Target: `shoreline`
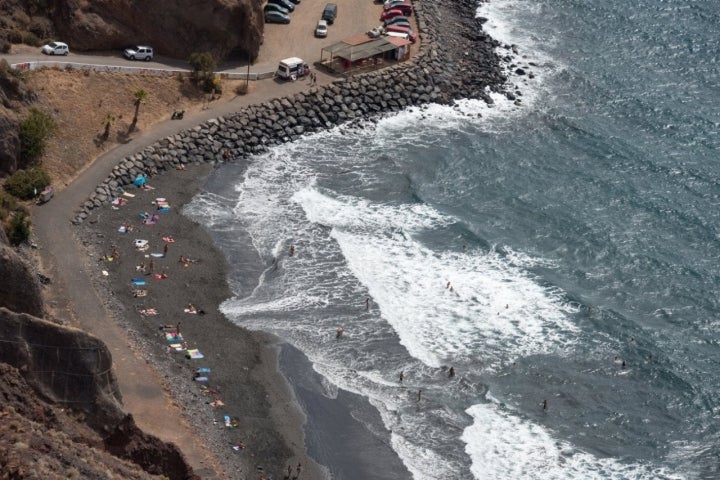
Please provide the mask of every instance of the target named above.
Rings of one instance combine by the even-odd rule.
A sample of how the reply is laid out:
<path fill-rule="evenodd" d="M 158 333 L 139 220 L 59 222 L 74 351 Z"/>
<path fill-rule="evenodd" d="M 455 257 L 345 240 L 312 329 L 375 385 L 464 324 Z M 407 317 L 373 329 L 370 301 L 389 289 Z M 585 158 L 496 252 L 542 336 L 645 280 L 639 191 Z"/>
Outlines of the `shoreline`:
<path fill-rule="evenodd" d="M 416 2 L 423 44 L 417 58 L 394 68 L 310 88 L 305 92 L 247 107 L 230 116 L 217 118 L 160 141 L 120 161 L 108 178 L 98 186 L 74 218 L 75 230 L 88 248 L 88 267 L 97 285 L 108 292 L 108 310 L 114 311 L 117 323 L 126 327 L 130 342 L 162 377 L 166 388 L 200 438 L 216 456 L 225 477 L 269 474 L 274 478 L 283 478 L 288 465 L 303 464 L 303 478 L 328 478 L 322 467 L 308 457 L 303 428 L 304 416 L 289 384 L 279 369 L 280 340 L 264 332 L 250 332 L 229 322 L 219 311 L 219 304 L 230 296 L 227 273 L 230 266 L 205 229 L 180 213 L 180 208 L 192 199 L 213 169 L 226 162 L 241 163 L 255 154 L 310 133 L 394 113 L 412 105 L 452 102 L 454 98 L 480 98 L 490 102 L 486 87 L 503 91 L 504 79 L 494 49 L 500 45 L 479 30 L 483 20 L 468 17 L 466 10 L 478 7 L 472 2 L 461 0 L 442 7 L 428 2 Z M 128 283 L 141 259 L 128 243 L 131 236 L 120 237 L 116 228 L 131 216 L 137 224 L 138 212 L 153 209 L 151 202 L 156 197 L 168 198 L 172 206 L 153 227 L 139 226 L 132 235 L 150 230 L 153 252 L 164 246 L 158 232 L 165 230 L 177 239 L 168 248 L 172 253 L 156 262 L 158 267 L 168 267 L 168 278 L 149 285 L 159 292 L 143 298 L 141 307 L 158 309 L 159 315 L 145 318 L 136 312 L 139 298 L 132 297 Z M 209 352 L 204 360 L 187 360 L 176 352 L 168 353 L 156 324 L 175 324 L 182 321 L 181 329 L 190 347 Z M 446 52 L 436 45 L 442 25 L 432 21 L 440 10 L 453 12 L 452 19 L 463 19 Z M 192 379 L 194 369 L 199 366 L 211 368 L 209 385 L 216 385 L 226 410 L 210 407 L 208 397 Z M 112 241 L 123 242 L 121 262 L 104 264 L 109 275 L 105 278 L 93 260 L 110 251 Z M 131 184 L 136 174 L 147 171 L 153 175 L 148 181 L 156 190 L 135 190 Z M 110 202 L 126 190 L 136 195 L 116 211 L 109 208 Z M 177 251 L 182 244 L 185 256 L 203 261 L 178 270 Z M 187 300 L 202 307 L 206 315 L 188 315 L 181 311 Z M 238 428 L 224 429 L 220 418 L 226 413 L 238 419 Z M 477 47 L 476 41 L 483 45 L 470 53 L 461 44 Z M 188 164 L 187 171 L 177 171 L 177 164 Z M 379 93 L 367 99 L 370 88 Z M 234 160 L 223 158 L 228 149 Z M 467 65 L 481 66 L 468 72 Z M 392 92 L 389 98 L 379 92 Z M 291 119 L 282 113 L 292 111 Z M 422 64 L 429 58 L 433 65 Z"/>

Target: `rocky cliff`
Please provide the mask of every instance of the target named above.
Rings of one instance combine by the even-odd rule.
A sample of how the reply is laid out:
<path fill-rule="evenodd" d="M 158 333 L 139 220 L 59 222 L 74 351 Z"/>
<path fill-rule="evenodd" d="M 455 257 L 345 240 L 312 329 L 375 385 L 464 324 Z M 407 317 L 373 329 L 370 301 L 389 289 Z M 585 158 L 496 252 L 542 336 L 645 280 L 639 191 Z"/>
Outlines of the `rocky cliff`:
<path fill-rule="evenodd" d="M 252 0 L 161 0 L 145 1 L 121 0 L 53 0 L 47 14 L 53 21 L 58 35 L 76 50 L 108 50 L 119 49 L 132 44 L 147 44 L 153 46 L 158 54 L 184 59 L 194 52 L 210 52 L 220 59 L 232 52 L 237 52 L 254 60 L 258 55 L 264 24 L 260 1 Z"/>
<path fill-rule="evenodd" d="M 36 99 L 36 95 L 28 89 L 26 85 L 9 66 L 3 58 L 0 62 L 0 174 L 13 172 L 17 169 L 23 167 L 20 156 L 19 118 L 18 109 L 23 105 L 27 105 Z"/>

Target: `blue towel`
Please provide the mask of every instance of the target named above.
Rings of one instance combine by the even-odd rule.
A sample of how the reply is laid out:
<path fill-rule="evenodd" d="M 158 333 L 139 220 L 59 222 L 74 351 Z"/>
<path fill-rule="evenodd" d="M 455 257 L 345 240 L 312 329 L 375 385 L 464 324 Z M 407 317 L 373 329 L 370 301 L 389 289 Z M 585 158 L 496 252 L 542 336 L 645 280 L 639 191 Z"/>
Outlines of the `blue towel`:
<path fill-rule="evenodd" d="M 130 281 L 135 285 L 139 286 L 143 286 L 146 285 L 146 281 L 144 279 L 140 278 L 134 278 Z"/>

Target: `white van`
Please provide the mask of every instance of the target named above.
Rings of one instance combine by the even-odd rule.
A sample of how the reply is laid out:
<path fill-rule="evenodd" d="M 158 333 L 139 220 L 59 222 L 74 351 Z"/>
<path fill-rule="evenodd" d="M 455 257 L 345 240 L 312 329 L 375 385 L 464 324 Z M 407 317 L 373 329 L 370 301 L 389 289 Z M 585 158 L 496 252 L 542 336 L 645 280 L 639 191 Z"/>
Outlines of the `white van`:
<path fill-rule="evenodd" d="M 276 74 L 277 76 L 286 80 L 296 80 L 309 74 L 310 70 L 308 64 L 298 57 L 291 57 L 280 61 Z"/>

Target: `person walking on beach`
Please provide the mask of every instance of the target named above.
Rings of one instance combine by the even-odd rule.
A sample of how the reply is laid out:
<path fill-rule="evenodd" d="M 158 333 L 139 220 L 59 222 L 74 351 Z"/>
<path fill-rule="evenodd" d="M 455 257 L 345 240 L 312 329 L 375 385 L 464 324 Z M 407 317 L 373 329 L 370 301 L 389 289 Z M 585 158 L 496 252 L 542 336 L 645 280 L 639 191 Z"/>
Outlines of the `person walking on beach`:
<path fill-rule="evenodd" d="M 153 274 L 154 266 L 154 262 L 151 258 L 148 269 L 149 270 L 149 274 Z"/>
<path fill-rule="evenodd" d="M 366 311 L 369 311 L 370 305 L 370 297 L 366 297 L 365 305 L 366 307 Z"/>
<path fill-rule="evenodd" d="M 418 392 L 417 396 L 417 400 L 419 403 L 422 399 L 422 389 L 419 389 Z"/>
<path fill-rule="evenodd" d="M 163 257 L 164 259 L 167 255 L 168 249 L 168 245 L 166 242 L 163 248 Z"/>
<path fill-rule="evenodd" d="M 548 408 L 548 404 L 547 399 L 544 399 L 542 404 L 543 408 L 543 412 L 544 411 L 546 412 Z"/>
<path fill-rule="evenodd" d="M 404 378 L 404 371 L 401 371 L 399 375 L 399 381 L 402 385 Z"/>

